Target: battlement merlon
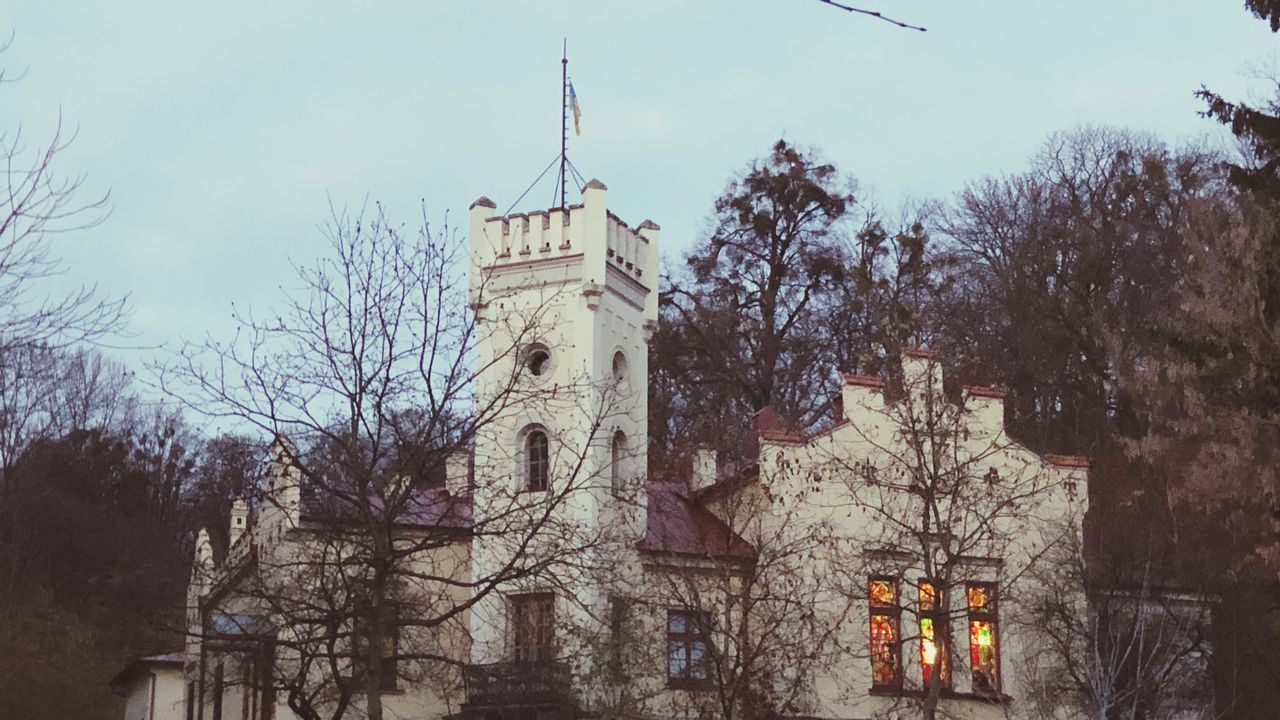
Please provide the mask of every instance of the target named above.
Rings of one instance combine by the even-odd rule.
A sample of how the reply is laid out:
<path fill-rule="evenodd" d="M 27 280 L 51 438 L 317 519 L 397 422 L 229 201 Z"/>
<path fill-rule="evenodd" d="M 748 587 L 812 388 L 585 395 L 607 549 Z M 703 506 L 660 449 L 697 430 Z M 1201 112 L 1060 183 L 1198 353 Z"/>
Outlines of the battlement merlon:
<path fill-rule="evenodd" d="M 534 267 L 541 261 L 581 261 L 583 285 L 604 286 L 610 268 L 647 289 L 645 319 L 656 321 L 659 226 L 647 219 L 634 229 L 606 208 L 607 187 L 598 180 L 591 180 L 582 189 L 582 204 L 503 216 L 492 215 L 497 204 L 485 197 L 477 199 L 470 207 L 470 249 L 471 271 L 469 276 L 472 304 L 481 302 L 478 293 L 491 274 L 506 267 Z"/>

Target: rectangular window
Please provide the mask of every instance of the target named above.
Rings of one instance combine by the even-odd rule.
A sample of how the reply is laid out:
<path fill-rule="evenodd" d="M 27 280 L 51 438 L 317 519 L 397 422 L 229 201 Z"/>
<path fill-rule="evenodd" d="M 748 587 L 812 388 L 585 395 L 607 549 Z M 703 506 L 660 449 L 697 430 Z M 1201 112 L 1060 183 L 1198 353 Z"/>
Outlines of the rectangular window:
<path fill-rule="evenodd" d="M 263 645 L 258 681 L 261 694 L 261 716 L 263 720 L 274 720 L 275 692 L 273 672 L 275 657 L 275 645 L 273 641 L 268 641 Z"/>
<path fill-rule="evenodd" d="M 241 672 L 240 684 L 242 689 L 241 694 L 241 720 L 255 720 L 256 714 L 254 704 L 257 696 L 252 691 L 254 670 L 252 661 L 247 658 L 243 658 L 240 668 Z"/>
<path fill-rule="evenodd" d="M 547 491 L 549 484 L 549 441 L 546 433 L 541 430 L 533 430 L 528 435 L 526 440 L 527 466 L 527 488 L 531 491 Z"/>
<path fill-rule="evenodd" d="M 945 594 L 939 586 L 929 581 L 921 581 L 918 590 L 918 610 L 920 638 L 920 651 L 922 684 L 927 688 L 936 676 L 943 687 L 949 686 L 950 676 L 947 667 L 947 627 Z"/>
<path fill-rule="evenodd" d="M 518 663 L 545 663 L 553 660 L 554 622 L 554 595 L 550 593 L 536 593 L 511 597 L 512 623 L 512 638 L 513 660 Z"/>
<path fill-rule="evenodd" d="M 224 687 L 224 668 L 221 662 L 215 668 L 213 680 L 212 720 L 222 720 L 222 711 Z"/>
<path fill-rule="evenodd" d="M 706 683 L 708 679 L 707 654 L 710 616 L 707 612 L 682 610 L 669 610 L 667 614 L 667 632 L 668 684 L 672 686 L 698 686 Z"/>
<path fill-rule="evenodd" d="M 967 594 L 969 635 L 972 688 L 975 693 L 998 693 L 1000 689 L 997 588 L 994 583 L 969 583 L 966 588 Z"/>
<path fill-rule="evenodd" d="M 610 635 L 607 656 L 607 668 L 614 678 L 622 678 L 624 674 L 624 658 L 626 647 L 628 643 L 628 627 L 630 611 L 630 601 L 624 598 L 616 597 L 610 597 Z"/>
<path fill-rule="evenodd" d="M 382 690 L 393 691 L 398 689 L 399 673 L 398 660 L 400 636 L 400 617 L 398 604 L 390 603 L 383 606 L 379 631 L 381 638 L 378 650 L 379 666 L 379 683 Z M 362 614 L 355 617 L 355 648 L 351 680 L 367 676 L 368 651 L 370 640 L 369 618 Z"/>
<path fill-rule="evenodd" d="M 383 613 L 382 634 L 380 652 L 380 681 L 382 690 L 398 690 L 399 671 L 400 617 L 399 607 L 393 604 L 386 607 Z"/>
<path fill-rule="evenodd" d="M 881 577 L 869 580 L 869 614 L 870 620 L 868 644 L 871 663 L 873 688 L 895 688 L 901 686 L 900 637 L 900 623 L 901 611 L 897 595 L 897 579 Z"/>

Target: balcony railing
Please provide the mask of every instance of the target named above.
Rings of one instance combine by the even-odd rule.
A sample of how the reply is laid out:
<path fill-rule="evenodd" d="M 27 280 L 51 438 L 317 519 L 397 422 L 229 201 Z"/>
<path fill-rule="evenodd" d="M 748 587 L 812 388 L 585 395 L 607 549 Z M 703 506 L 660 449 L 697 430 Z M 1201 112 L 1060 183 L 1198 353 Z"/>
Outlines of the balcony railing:
<path fill-rule="evenodd" d="M 538 662 L 504 662 L 464 667 L 463 676 L 466 688 L 466 701 L 468 705 L 479 707 L 522 707 L 572 704 L 571 676 L 567 663 L 559 661 Z"/>

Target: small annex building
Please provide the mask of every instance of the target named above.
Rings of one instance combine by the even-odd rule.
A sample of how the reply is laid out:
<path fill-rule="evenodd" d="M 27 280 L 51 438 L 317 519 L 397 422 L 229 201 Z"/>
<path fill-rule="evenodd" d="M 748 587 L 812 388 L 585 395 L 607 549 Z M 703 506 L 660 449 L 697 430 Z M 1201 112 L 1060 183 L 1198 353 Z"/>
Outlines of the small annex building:
<path fill-rule="evenodd" d="M 184 675 L 185 655 L 184 651 L 138 658 L 129 663 L 111 681 L 112 689 L 125 698 L 124 711 L 124 720 L 182 720 L 185 714 L 186 700 L 184 689 Z"/>

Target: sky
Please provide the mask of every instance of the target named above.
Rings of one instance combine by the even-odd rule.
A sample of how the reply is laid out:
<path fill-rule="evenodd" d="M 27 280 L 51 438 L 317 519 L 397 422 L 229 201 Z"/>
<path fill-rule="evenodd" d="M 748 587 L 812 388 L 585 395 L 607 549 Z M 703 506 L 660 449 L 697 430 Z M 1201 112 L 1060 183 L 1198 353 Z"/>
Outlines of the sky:
<path fill-rule="evenodd" d="M 1266 87 L 1250 71 L 1273 62 L 1280 39 L 1233 0 L 864 0 L 868 6 L 928 28 L 923 34 L 847 13 L 814 0 L 687 0 L 540 2 L 324 2 L 298 0 L 190 2 L 7 0 L 0 22 L 15 34 L 0 63 L 23 79 L 0 87 L 0 127 L 46 139 L 58 118 L 79 131 L 73 145 L 56 159 L 61 173 L 86 175 L 86 193 L 111 191 L 111 216 L 98 227 L 52 239 L 68 270 L 48 287 L 95 283 L 104 295 L 131 297 L 130 332 L 113 354 L 134 365 L 204 335 L 230 337 L 232 307 L 270 308 L 291 276 L 290 262 L 306 263 L 325 248 L 320 228 L 331 202 L 352 207 L 376 200 L 409 226 L 422 217 L 464 223 L 469 203 L 484 194 L 505 210 L 559 151 L 561 41 L 569 42 L 570 73 L 583 110 L 581 136 L 570 136 L 570 158 L 585 176 L 606 182 L 610 209 L 634 226 L 647 217 L 662 225 L 662 253 L 672 263 L 703 235 L 711 205 L 729 178 L 781 138 L 813 149 L 858 180 L 866 196 L 888 209 L 918 199 L 948 198 L 976 178 L 1020 171 L 1048 134 L 1091 122 L 1145 130 L 1173 142 L 1203 138 L 1224 143 L 1222 130 L 1200 117 L 1193 92 L 1203 84 L 1230 97 L 1254 97 Z M 550 206 L 553 189 L 544 183 L 519 210 Z"/>

